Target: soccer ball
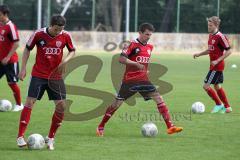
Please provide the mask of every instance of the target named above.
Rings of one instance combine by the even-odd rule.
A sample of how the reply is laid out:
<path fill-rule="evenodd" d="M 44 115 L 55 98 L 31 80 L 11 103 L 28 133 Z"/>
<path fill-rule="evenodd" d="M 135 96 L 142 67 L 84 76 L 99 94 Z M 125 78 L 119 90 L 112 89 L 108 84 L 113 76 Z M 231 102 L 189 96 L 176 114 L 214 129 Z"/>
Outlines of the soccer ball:
<path fill-rule="evenodd" d="M 158 134 L 158 130 L 156 125 L 154 123 L 150 122 L 149 122 L 147 123 L 146 123 L 142 126 L 141 131 L 143 136 L 146 137 L 153 137 L 157 135 Z"/>
<path fill-rule="evenodd" d="M 36 150 L 44 148 L 45 144 L 45 141 L 42 135 L 38 134 L 33 134 L 29 136 L 27 140 L 27 145 L 29 149 L 33 149 Z"/>
<path fill-rule="evenodd" d="M 237 65 L 236 64 L 232 64 L 231 67 L 232 68 L 237 68 Z"/>
<path fill-rule="evenodd" d="M 204 113 L 205 111 L 205 105 L 201 102 L 196 102 L 192 104 L 192 112 L 195 113 Z"/>
<path fill-rule="evenodd" d="M 9 111 L 12 109 L 12 105 L 10 101 L 6 100 L 0 100 L 0 111 L 4 112 Z"/>

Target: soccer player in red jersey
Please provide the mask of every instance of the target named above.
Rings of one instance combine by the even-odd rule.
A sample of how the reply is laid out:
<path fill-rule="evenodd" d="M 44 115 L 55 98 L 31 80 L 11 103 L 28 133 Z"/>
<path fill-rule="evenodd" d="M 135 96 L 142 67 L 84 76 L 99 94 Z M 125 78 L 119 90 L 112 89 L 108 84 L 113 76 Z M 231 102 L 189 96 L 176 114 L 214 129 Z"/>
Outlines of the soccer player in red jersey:
<path fill-rule="evenodd" d="M 9 86 L 13 92 L 13 93 L 16 103 L 15 108 L 14 106 L 13 111 L 18 111 L 23 109 L 23 105 L 21 103 L 21 98 L 20 89 L 18 85 L 17 86 L 18 78 L 19 67 L 18 60 L 18 56 L 16 52 L 17 47 L 18 49 L 19 43 L 19 38 L 18 31 L 16 26 L 13 22 L 9 20 L 9 15 L 10 11 L 7 5 L 0 5 L 0 80 L 4 74 L 5 76 L 6 74 L 7 81 Z"/>
<path fill-rule="evenodd" d="M 153 50 L 153 45 L 149 44 L 148 42 L 154 30 L 153 25 L 148 23 L 144 23 L 139 26 L 139 37 L 135 40 L 131 42 L 129 46 L 124 49 L 120 55 L 119 62 L 126 65 L 126 70 L 122 82 L 121 87 L 115 100 L 107 109 L 103 118 L 96 130 L 97 136 L 103 136 L 104 130 L 105 125 L 117 109 L 121 106 L 124 101 L 132 96 L 138 92 L 142 95 L 145 100 L 153 99 L 156 102 L 158 111 L 162 115 L 168 129 L 166 133 L 171 134 L 176 133 L 182 131 L 183 128 L 174 126 L 171 120 L 168 108 L 159 93 L 154 86 L 153 86 L 148 78 L 148 65 L 152 50 Z M 152 90 L 148 90 L 142 91 L 136 89 L 142 87 L 148 87 Z"/>
<path fill-rule="evenodd" d="M 211 113 L 215 113 L 219 112 L 224 113 L 228 113 L 232 112 L 232 108 L 230 106 L 224 90 L 221 86 L 220 84 L 223 83 L 223 79 L 224 61 L 231 53 L 229 42 L 226 36 L 223 35 L 219 30 L 220 21 L 219 17 L 214 16 L 207 19 L 208 25 L 209 38 L 208 41 L 208 49 L 202 52 L 194 54 L 193 56 L 194 58 L 199 57 L 205 55 L 209 55 L 210 59 L 210 68 L 208 73 L 204 81 L 203 89 L 204 87 L 204 89 L 210 97 L 214 100 L 216 105 L 211 112 Z M 211 88 L 211 84 L 214 85 L 214 89 Z M 224 105 L 221 104 L 223 103 Z"/>
<path fill-rule="evenodd" d="M 23 55 L 22 60 L 22 64 L 21 69 L 19 75 L 20 80 L 24 79 L 26 75 L 26 65 L 31 51 L 35 46 L 37 47 L 36 60 L 32 70 L 31 79 L 28 91 L 28 95 L 23 109 L 20 117 L 19 130 L 17 138 L 17 145 L 20 147 L 26 146 L 26 143 L 24 139 L 24 134 L 26 130 L 29 123 L 32 109 L 36 100 L 40 100 L 46 90 L 48 94 L 49 100 L 54 100 L 55 106 L 55 111 L 52 117 L 52 121 L 48 136 L 46 139 L 46 142 L 49 150 L 54 150 L 54 137 L 58 128 L 61 124 L 64 117 L 64 109 L 66 96 L 65 85 L 62 76 L 63 69 L 66 63 L 74 56 L 75 52 L 75 48 L 73 44 L 72 39 L 69 33 L 64 30 L 64 28 L 66 21 L 64 17 L 60 15 L 54 15 L 51 19 L 51 23 L 50 27 L 44 28 L 38 30 L 31 36 L 26 45 Z M 69 52 L 67 56 L 63 60 L 63 50 L 66 46 Z"/>

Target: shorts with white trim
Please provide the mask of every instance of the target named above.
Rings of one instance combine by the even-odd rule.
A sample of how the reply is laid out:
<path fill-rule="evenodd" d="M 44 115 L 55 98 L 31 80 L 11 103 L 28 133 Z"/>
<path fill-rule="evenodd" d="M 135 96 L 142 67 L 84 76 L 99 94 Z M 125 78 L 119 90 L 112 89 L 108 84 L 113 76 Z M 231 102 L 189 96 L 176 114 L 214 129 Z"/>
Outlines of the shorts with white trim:
<path fill-rule="evenodd" d="M 218 84 L 223 83 L 224 80 L 223 73 L 224 72 L 220 71 L 210 70 L 207 75 L 204 81 L 204 83 L 209 84 Z"/>
<path fill-rule="evenodd" d="M 62 100 L 66 99 L 66 92 L 65 85 L 63 79 L 55 80 L 43 79 L 45 78 L 32 77 L 30 83 L 28 91 L 28 97 L 37 98 L 35 99 L 40 100 L 42 97 L 46 89 L 49 99 L 50 100 Z"/>
<path fill-rule="evenodd" d="M 19 65 L 18 62 L 14 62 L 16 63 L 11 63 L 4 65 L 0 63 L 0 80 L 4 74 L 5 76 L 6 74 L 7 82 L 10 83 L 14 83 L 18 82 Z"/>

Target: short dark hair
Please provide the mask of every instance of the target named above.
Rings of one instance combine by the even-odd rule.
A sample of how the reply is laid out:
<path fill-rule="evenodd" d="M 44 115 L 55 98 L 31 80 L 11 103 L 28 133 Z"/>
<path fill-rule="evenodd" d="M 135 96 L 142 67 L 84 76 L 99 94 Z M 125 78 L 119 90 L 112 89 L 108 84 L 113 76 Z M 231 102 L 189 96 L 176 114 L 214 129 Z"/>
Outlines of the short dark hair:
<path fill-rule="evenodd" d="M 66 20 L 63 16 L 59 15 L 53 15 L 51 18 L 51 26 L 57 25 L 58 26 L 65 26 L 66 22 Z"/>
<path fill-rule="evenodd" d="M 148 23 L 142 23 L 139 27 L 139 31 L 143 33 L 144 31 L 148 30 L 154 32 L 155 30 L 154 26 L 152 24 Z"/>
<path fill-rule="evenodd" d="M 0 12 L 1 12 L 5 15 L 9 15 L 10 14 L 10 10 L 8 6 L 6 5 L 0 5 Z"/>

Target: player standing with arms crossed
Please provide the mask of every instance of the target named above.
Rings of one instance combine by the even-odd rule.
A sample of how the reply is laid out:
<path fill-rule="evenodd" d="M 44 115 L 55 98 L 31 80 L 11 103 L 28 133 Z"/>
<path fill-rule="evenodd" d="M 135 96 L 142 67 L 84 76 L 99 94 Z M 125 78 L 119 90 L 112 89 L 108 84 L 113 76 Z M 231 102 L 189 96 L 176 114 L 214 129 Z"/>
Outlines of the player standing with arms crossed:
<path fill-rule="evenodd" d="M 40 29 L 35 32 L 30 38 L 27 43 L 23 54 L 21 70 L 18 77 L 22 80 L 26 77 L 26 65 L 31 51 L 36 44 L 37 50 L 36 61 L 33 67 L 32 71 L 32 75 L 28 91 L 28 95 L 23 109 L 21 114 L 19 126 L 19 130 L 17 140 L 17 145 L 20 147 L 26 146 L 26 143 L 24 139 L 24 134 L 26 130 L 29 123 L 32 109 L 36 100 L 40 100 L 46 90 L 48 94 L 49 100 L 54 100 L 55 106 L 55 111 L 52 117 L 52 121 L 47 140 L 48 150 L 54 150 L 53 144 L 55 135 L 58 128 L 61 124 L 64 117 L 64 111 L 66 95 L 65 86 L 64 82 L 62 78 L 62 73 L 64 69 L 64 65 L 74 56 L 75 52 L 75 48 L 73 44 L 72 39 L 69 33 L 64 30 L 63 31 L 66 21 L 64 17 L 60 15 L 56 15 L 51 17 L 51 23 L 50 27 Z M 69 52 L 67 56 L 63 60 L 63 50 L 66 45 Z M 49 83 L 54 82 L 50 87 Z M 55 72 L 57 68 L 59 72 Z"/>
<path fill-rule="evenodd" d="M 223 35 L 219 30 L 220 22 L 222 21 L 218 18 L 220 17 L 212 16 L 214 17 L 207 18 L 208 26 L 209 37 L 208 42 L 208 49 L 202 52 L 194 54 L 193 57 L 196 58 L 205 55 L 209 55 L 210 59 L 210 68 L 208 73 L 204 81 L 203 89 L 204 87 L 204 89 L 207 93 L 214 101 L 216 105 L 215 106 L 211 112 L 211 113 L 215 113 L 219 112 L 224 113 L 228 113 L 232 112 L 232 109 L 229 104 L 224 90 L 221 86 L 220 84 L 223 83 L 223 79 L 224 61 L 231 53 L 229 42 L 226 36 Z M 211 84 L 215 86 L 214 87 L 215 91 L 211 88 Z M 223 102 L 224 106 L 222 104 Z"/>

